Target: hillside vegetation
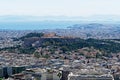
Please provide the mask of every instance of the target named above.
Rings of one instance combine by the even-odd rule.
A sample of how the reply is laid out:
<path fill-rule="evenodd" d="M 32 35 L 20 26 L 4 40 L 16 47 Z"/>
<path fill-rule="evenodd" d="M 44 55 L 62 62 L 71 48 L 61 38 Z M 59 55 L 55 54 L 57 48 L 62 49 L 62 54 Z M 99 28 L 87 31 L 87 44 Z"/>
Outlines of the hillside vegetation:
<path fill-rule="evenodd" d="M 56 49 L 57 47 L 57 51 L 59 49 L 63 52 L 61 53 L 65 53 L 68 52 L 73 51 L 87 47 L 87 48 L 91 48 L 91 47 L 102 52 L 103 54 L 105 53 L 109 54 L 110 53 L 119 53 L 120 51 L 120 44 L 118 39 L 110 40 L 112 39 L 100 39 L 102 40 L 96 39 L 88 39 L 72 38 L 42 38 L 43 34 L 44 33 L 29 33 L 31 34 L 27 34 L 27 35 L 20 38 L 19 39 L 19 40 L 23 40 L 23 44 L 21 46 L 13 47 L 2 49 L 3 50 L 7 50 L 13 52 L 28 54 L 32 54 L 39 48 L 48 48 L 48 46 L 50 50 L 48 51 L 53 51 L 53 53 Z"/>

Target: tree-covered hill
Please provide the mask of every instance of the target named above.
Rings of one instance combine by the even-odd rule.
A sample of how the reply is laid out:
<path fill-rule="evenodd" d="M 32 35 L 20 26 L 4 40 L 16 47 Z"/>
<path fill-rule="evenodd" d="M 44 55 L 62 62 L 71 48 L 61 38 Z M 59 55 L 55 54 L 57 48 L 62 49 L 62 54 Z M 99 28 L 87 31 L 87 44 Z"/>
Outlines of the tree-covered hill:
<path fill-rule="evenodd" d="M 40 47 L 44 48 L 48 47 L 48 46 L 53 48 L 54 49 L 53 47 L 56 47 L 63 51 L 63 53 L 70 51 L 71 51 L 84 48 L 85 47 L 91 48 L 92 46 L 95 49 L 105 53 L 116 53 L 120 52 L 120 43 L 118 42 L 119 40 L 103 39 L 88 39 L 72 38 L 42 38 L 43 34 L 44 33 L 29 33 L 31 34 L 27 34 L 27 35 L 20 38 L 18 39 L 22 40 L 21 39 L 23 40 L 23 44 L 20 46 L 12 48 L 6 48 L 6 50 L 13 51 L 17 51 L 19 53 L 23 53 L 30 54 L 34 53 L 36 49 Z"/>

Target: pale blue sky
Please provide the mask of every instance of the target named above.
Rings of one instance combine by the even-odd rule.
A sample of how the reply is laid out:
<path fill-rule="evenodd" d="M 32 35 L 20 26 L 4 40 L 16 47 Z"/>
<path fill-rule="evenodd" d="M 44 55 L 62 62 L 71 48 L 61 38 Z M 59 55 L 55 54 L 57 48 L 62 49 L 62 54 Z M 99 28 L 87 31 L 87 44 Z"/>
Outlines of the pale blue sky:
<path fill-rule="evenodd" d="M 82 16 L 86 17 L 84 16 L 102 15 L 120 15 L 120 0 L 0 0 L 0 16 L 5 15 L 20 15 L 37 16 Z"/>

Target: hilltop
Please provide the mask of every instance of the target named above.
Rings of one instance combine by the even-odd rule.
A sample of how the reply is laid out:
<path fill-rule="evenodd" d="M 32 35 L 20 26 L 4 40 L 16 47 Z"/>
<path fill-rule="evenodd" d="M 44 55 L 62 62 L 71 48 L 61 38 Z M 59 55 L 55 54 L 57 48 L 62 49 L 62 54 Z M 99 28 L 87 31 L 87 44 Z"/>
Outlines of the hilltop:
<path fill-rule="evenodd" d="M 90 39 L 92 38 L 88 39 L 84 39 L 71 37 L 59 36 L 54 33 L 47 33 L 49 34 L 41 33 L 30 33 L 22 37 L 17 39 L 19 41 L 23 40 L 22 41 L 22 44 L 15 47 L 11 47 L 0 49 L 6 51 L 7 50 L 8 52 L 12 52 L 22 54 L 32 54 L 36 55 L 40 57 L 45 57 L 47 58 L 51 56 L 55 56 L 56 54 L 56 57 L 60 57 L 61 53 L 62 54 L 70 55 L 72 53 L 76 53 L 80 55 L 86 55 L 88 57 L 99 57 L 103 55 L 106 56 L 110 56 L 112 52 L 113 53 L 119 53 L 120 51 L 120 44 L 119 39 Z"/>

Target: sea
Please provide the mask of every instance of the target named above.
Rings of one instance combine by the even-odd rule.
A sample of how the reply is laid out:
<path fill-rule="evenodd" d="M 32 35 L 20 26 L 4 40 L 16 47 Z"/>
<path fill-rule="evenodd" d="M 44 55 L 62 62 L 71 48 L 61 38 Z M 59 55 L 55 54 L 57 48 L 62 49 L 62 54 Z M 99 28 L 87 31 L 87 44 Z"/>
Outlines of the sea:
<path fill-rule="evenodd" d="M 49 29 L 65 29 L 75 24 L 76 24 L 76 22 L 66 21 L 38 21 L 40 22 L 36 21 L 38 22 L 0 22 L 0 29 L 11 30 L 36 30 Z"/>

